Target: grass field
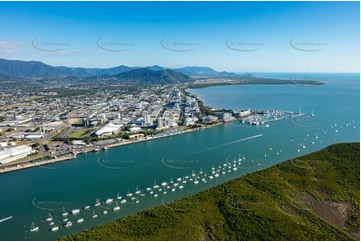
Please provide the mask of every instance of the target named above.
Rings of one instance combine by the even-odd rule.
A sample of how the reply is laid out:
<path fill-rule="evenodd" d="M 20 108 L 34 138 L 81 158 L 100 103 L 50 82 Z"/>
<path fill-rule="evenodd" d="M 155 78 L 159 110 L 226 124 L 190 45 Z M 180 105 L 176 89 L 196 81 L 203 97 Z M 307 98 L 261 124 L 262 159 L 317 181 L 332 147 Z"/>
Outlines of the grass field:
<path fill-rule="evenodd" d="M 67 135 L 69 136 L 67 137 L 72 138 L 78 138 L 85 134 L 87 131 L 85 130 L 80 130 L 75 132 Z"/>
<path fill-rule="evenodd" d="M 111 223 L 105 224 L 77 234 L 62 238 L 60 240 L 358 240 L 360 222 L 359 213 L 360 189 L 359 185 L 360 155 L 360 143 L 347 143 L 334 145 L 320 151 L 289 161 L 284 162 L 276 166 L 233 180 L 192 196 L 181 199 L 172 203 L 132 215 Z"/>

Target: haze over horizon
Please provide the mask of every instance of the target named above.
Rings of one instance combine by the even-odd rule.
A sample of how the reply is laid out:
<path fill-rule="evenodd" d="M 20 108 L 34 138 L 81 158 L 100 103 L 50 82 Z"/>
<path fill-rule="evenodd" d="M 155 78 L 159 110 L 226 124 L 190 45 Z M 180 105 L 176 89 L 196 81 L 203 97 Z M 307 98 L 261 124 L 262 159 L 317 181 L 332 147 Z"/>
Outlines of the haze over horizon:
<path fill-rule="evenodd" d="M 158 65 L 170 68 L 177 68 L 185 66 L 207 66 L 219 71 L 246 72 L 359 72 L 360 58 L 360 49 L 359 2 L 174 2 L 1 2 L 0 19 L 2 26 L 2 34 L 0 38 L 0 58 L 30 61 L 40 61 L 53 66 L 86 67 L 108 68 L 121 65 L 132 66 L 147 66 Z"/>

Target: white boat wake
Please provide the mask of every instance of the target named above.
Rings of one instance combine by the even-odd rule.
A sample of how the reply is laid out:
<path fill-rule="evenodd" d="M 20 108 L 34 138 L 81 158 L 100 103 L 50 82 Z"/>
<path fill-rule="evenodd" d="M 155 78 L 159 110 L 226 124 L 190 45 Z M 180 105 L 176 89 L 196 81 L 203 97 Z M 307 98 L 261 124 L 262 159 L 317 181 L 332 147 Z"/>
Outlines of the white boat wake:
<path fill-rule="evenodd" d="M 223 144 L 213 147 L 210 148 L 205 150 L 206 151 L 217 149 L 221 147 L 222 147 L 238 143 L 248 140 L 256 138 L 263 136 L 263 134 L 259 134 L 257 135 L 251 136 L 240 139 L 235 141 L 227 142 Z"/>
<path fill-rule="evenodd" d="M 8 220 L 12 218 L 13 218 L 13 216 L 9 216 L 11 217 L 4 218 L 0 220 L 0 223 Z"/>

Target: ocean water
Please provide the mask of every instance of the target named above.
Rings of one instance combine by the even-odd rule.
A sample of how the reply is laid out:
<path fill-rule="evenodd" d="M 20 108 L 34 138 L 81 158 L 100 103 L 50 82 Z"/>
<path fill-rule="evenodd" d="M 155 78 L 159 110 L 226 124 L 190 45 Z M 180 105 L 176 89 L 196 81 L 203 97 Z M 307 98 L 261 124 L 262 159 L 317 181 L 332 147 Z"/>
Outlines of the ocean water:
<path fill-rule="evenodd" d="M 76 159 L 63 162 L 0 175 L 0 219 L 13 216 L 10 220 L 0 222 L 0 240 L 51 240 L 87 229 L 99 224 L 116 220 L 127 215 L 135 213 L 151 207 L 162 206 L 173 209 L 171 201 L 190 195 L 235 178 L 323 148 L 334 143 L 360 141 L 359 74 L 324 74 L 298 74 L 297 78 L 307 78 L 325 81 L 327 85 L 319 86 L 285 85 L 221 86 L 189 90 L 201 98 L 206 104 L 216 108 L 239 109 L 272 109 L 292 111 L 300 110 L 308 115 L 312 112 L 316 115 L 271 122 L 269 128 L 244 125 L 236 121 L 212 128 L 171 137 L 114 148 L 104 151 L 79 155 Z M 232 171 L 204 183 L 194 184 L 190 182 L 184 185 L 184 189 L 177 188 L 175 192 L 167 191 L 167 195 L 155 190 L 159 196 L 155 198 L 148 194 L 140 199 L 138 204 L 131 200 L 122 206 L 120 211 L 113 212 L 114 202 L 108 206 L 103 202 L 108 198 L 115 198 L 118 193 L 123 196 L 129 192 L 135 193 L 137 187 L 142 190 L 153 185 L 191 175 L 193 171 L 199 175 L 200 170 L 209 173 L 213 167 L 217 168 L 227 162 L 232 162 L 245 156 L 237 171 Z M 77 208 L 81 209 L 80 214 L 67 216 L 74 224 L 69 228 L 63 228 L 63 207 L 66 212 Z M 266 77 L 287 78 L 292 74 L 284 73 L 264 73 L 257 75 Z M 40 228 L 38 232 L 29 232 L 32 221 Z M 49 213 L 53 216 L 54 225 L 50 226 L 46 219 Z M 94 208 L 95 198 L 100 198 L 102 205 Z M 48 231 L 56 224 L 60 229 L 56 232 Z M 90 210 L 81 210 L 85 205 L 91 205 Z M 80 218 L 86 219 L 82 224 L 75 221 Z M 97 214 L 98 218 L 91 218 L 92 214 Z M 301 143 L 305 145 L 304 149 L 300 147 Z M 106 209 L 109 214 L 102 214 Z"/>

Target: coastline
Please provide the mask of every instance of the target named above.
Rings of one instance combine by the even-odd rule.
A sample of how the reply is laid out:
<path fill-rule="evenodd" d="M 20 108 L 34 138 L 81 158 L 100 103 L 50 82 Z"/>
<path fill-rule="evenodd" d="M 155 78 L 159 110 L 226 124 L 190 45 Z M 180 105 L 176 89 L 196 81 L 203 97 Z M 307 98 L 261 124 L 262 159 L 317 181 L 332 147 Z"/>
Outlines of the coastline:
<path fill-rule="evenodd" d="M 207 129 L 215 127 L 224 124 L 223 122 L 218 122 L 220 123 L 216 123 L 202 127 L 192 129 L 188 129 L 181 132 L 172 134 L 168 134 L 164 136 L 136 139 L 138 140 L 128 140 L 122 141 L 118 143 L 107 145 L 107 147 L 111 148 L 123 146 L 128 145 L 155 140 L 169 137 L 193 132 L 198 131 L 202 129 Z M 65 156 L 58 158 L 47 160 L 37 162 L 33 163 L 29 162 L 24 164 L 20 164 L 8 167 L 6 166 L 0 168 L 0 174 L 17 171 L 30 168 L 38 167 L 44 165 L 55 163 L 67 160 L 75 159 L 74 155 L 68 155 L 70 156 Z M 81 152 L 83 153 L 96 152 L 95 148 Z"/>

